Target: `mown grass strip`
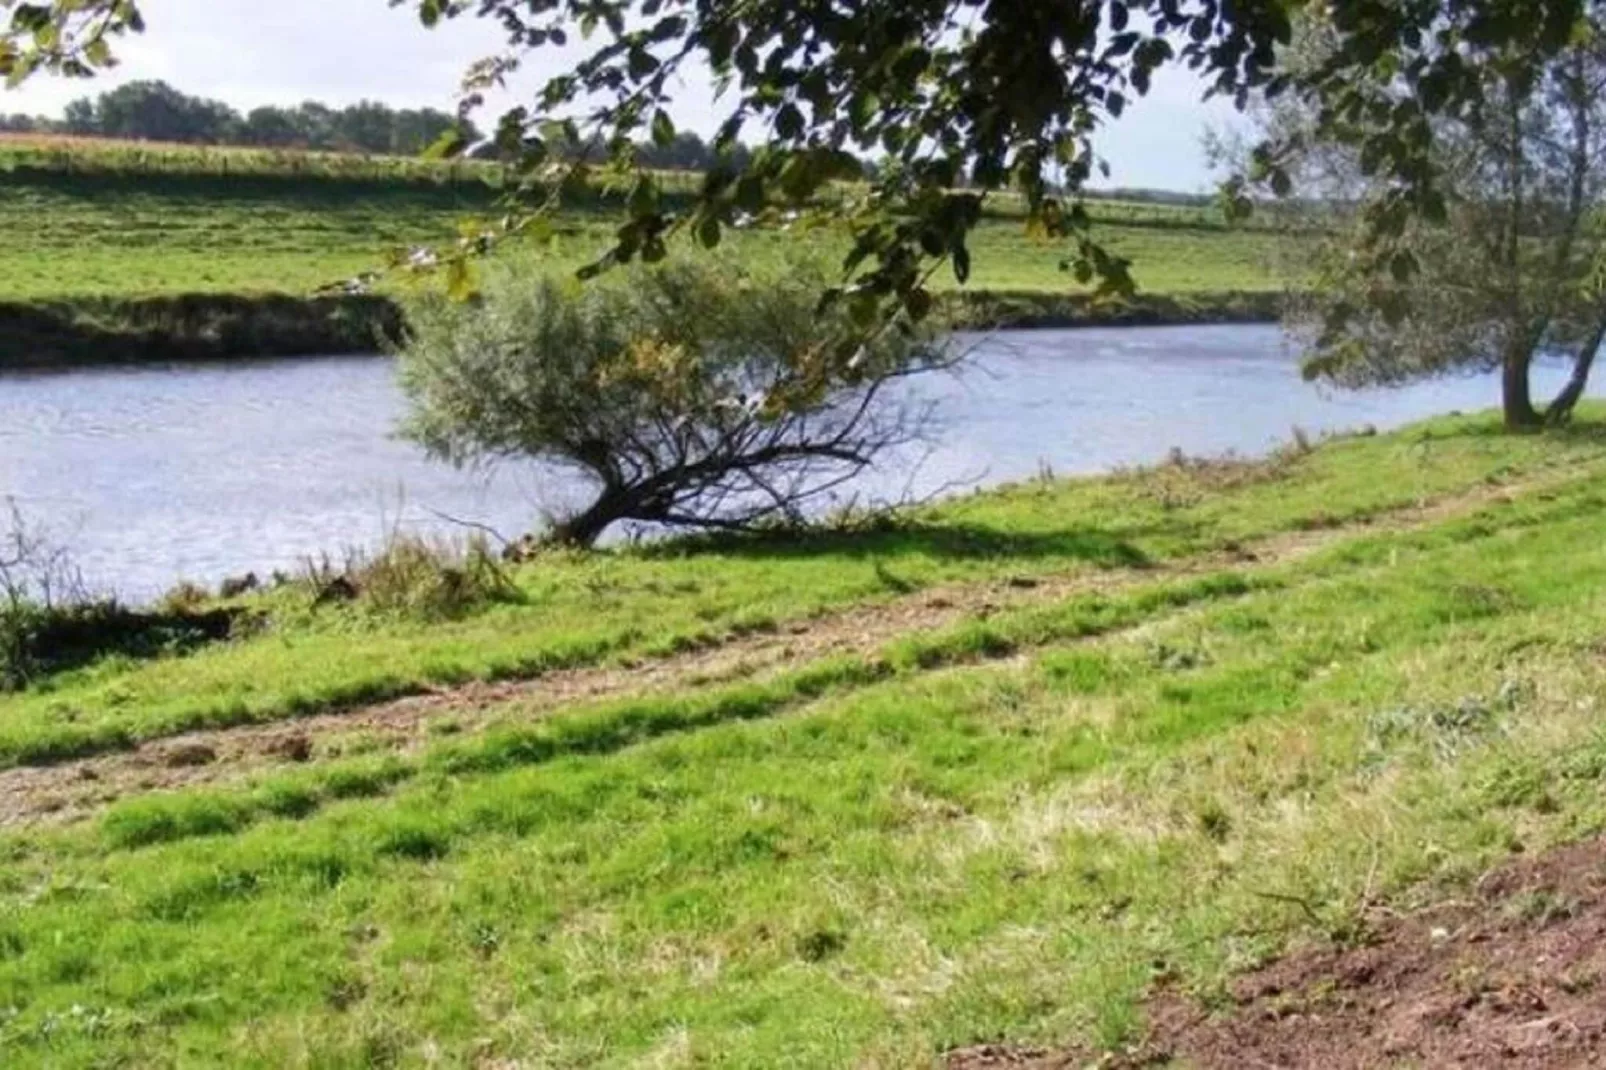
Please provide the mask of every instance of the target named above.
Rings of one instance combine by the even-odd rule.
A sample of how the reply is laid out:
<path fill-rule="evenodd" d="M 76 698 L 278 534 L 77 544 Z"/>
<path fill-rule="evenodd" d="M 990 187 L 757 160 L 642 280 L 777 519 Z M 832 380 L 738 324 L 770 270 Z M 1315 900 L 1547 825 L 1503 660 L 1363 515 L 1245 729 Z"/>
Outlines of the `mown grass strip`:
<path fill-rule="evenodd" d="M 137 732 L 129 725 L 105 722 L 57 725 L 47 732 L 8 730 L 0 725 L 0 767 L 57 764 L 105 753 L 136 748 L 145 741 L 194 731 L 270 723 L 414 696 L 438 685 L 459 685 L 478 678 L 487 682 L 533 679 L 547 673 L 596 664 L 611 655 L 636 646 L 642 637 L 634 628 L 608 635 L 576 638 L 521 657 L 489 664 L 480 673 L 468 673 L 449 665 L 426 671 L 415 678 L 385 675 L 325 684 L 318 692 L 291 691 L 267 703 L 238 699 L 220 705 L 205 698 L 149 720 Z M 693 629 L 680 634 L 680 642 L 702 645 L 714 639 L 710 629 Z"/>
<path fill-rule="evenodd" d="M 969 621 L 926 636 L 895 641 L 878 652 L 825 660 L 765 682 L 611 702 L 588 708 L 552 711 L 530 726 L 494 728 L 474 739 L 438 744 L 419 760 L 399 757 L 337 764 L 308 774 L 278 778 L 248 792 L 214 789 L 142 797 L 112 805 L 99 824 L 109 846 L 124 850 L 199 836 L 233 833 L 259 820 L 275 817 L 305 818 L 330 801 L 383 792 L 421 774 L 481 775 L 568 758 L 608 754 L 658 738 L 719 725 L 773 717 L 829 695 L 840 695 L 889 678 L 1004 657 L 1059 642 L 1096 637 L 1155 620 L 1187 607 L 1281 586 L 1284 580 L 1227 574 L 1142 589 L 1127 597 L 1085 596 L 1054 606 L 1009 611 L 986 620 Z"/>
<path fill-rule="evenodd" d="M 908 636 L 859 657 L 829 659 L 764 683 L 735 685 L 703 692 L 623 700 L 589 708 L 552 711 L 538 725 L 493 729 L 476 739 L 438 745 L 420 759 L 393 757 L 334 764 L 309 775 L 277 778 L 245 794 L 224 789 L 177 793 L 116 803 L 101 819 L 102 836 L 112 848 L 130 849 L 199 836 L 233 833 L 263 818 L 306 818 L 331 801 L 382 794 L 424 773 L 484 775 L 565 758 L 608 754 L 667 735 L 776 716 L 828 695 L 840 695 L 886 679 L 1001 658 L 1163 621 L 1178 610 L 1330 578 L 1396 561 L 1401 553 L 1423 554 L 1471 541 L 1591 516 L 1606 504 L 1589 477 L 1557 486 L 1538 502 L 1492 506 L 1423 530 L 1366 534 L 1342 541 L 1293 566 L 1253 576 L 1230 571 L 1142 587 L 1120 597 L 1094 594 L 972 619 L 931 634 Z M 1454 612 L 1463 616 L 1479 607 L 1459 604 Z M 1231 689 L 1255 691 L 1232 681 Z"/>

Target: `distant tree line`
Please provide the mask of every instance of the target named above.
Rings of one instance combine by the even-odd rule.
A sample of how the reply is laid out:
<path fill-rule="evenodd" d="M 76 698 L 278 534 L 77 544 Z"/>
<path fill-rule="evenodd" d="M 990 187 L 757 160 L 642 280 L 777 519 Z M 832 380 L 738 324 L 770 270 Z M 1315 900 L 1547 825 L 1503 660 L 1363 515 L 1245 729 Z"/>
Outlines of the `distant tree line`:
<path fill-rule="evenodd" d="M 483 139 L 472 123 L 437 109 L 399 109 L 368 100 L 337 109 L 313 100 L 292 107 L 262 106 L 243 113 L 221 101 L 188 95 L 161 81 L 135 81 L 100 94 L 71 101 L 61 119 L 22 114 L 0 115 L 0 133 L 41 133 L 196 144 L 417 156 L 454 127 L 472 144 Z M 642 144 L 640 153 L 644 166 L 669 170 L 707 170 L 715 160 L 710 146 L 696 133 L 679 132 L 669 144 Z M 599 143 L 593 155 L 606 155 Z M 495 154 L 488 144 L 480 154 Z"/>
<path fill-rule="evenodd" d="M 470 144 L 481 143 L 472 155 L 490 159 L 500 154 L 472 123 L 440 109 L 399 109 L 365 100 L 339 109 L 311 100 L 292 107 L 262 106 L 243 113 L 221 101 L 188 95 L 161 81 L 138 81 L 68 103 L 62 119 L 24 114 L 0 114 L 0 133 L 38 133 L 196 144 L 411 156 L 420 154 L 449 130 L 459 129 Z M 637 145 L 641 166 L 663 170 L 706 172 L 717 162 L 713 148 L 696 132 L 680 131 L 666 145 L 648 141 Z M 1191 205 L 1208 204 L 1209 197 L 1163 191 L 1118 189 L 1094 192 L 1093 197 Z M 739 143 L 725 162 L 739 169 L 747 166 L 751 150 Z M 600 159 L 608 154 L 600 139 L 587 147 L 587 155 Z M 879 171 L 875 162 L 862 163 L 865 178 L 873 180 Z"/>
<path fill-rule="evenodd" d="M 40 133 L 198 144 L 405 155 L 419 154 L 449 130 L 460 127 L 471 140 L 479 133 L 455 115 L 435 109 L 399 109 L 367 100 L 338 109 L 312 100 L 294 107 L 262 106 L 243 114 L 224 102 L 188 95 L 161 81 L 135 81 L 90 98 L 80 98 L 68 104 L 61 120 L 25 115 L 0 116 L 0 132 Z"/>
<path fill-rule="evenodd" d="M 264 106 L 242 113 L 222 101 L 188 95 L 161 81 L 135 81 L 93 97 L 82 97 L 67 105 L 62 119 L 24 114 L 0 114 L 0 133 L 38 133 L 196 144 L 411 156 L 420 154 L 450 129 L 459 129 L 470 144 L 479 144 L 472 156 L 492 159 L 501 154 L 471 122 L 437 109 L 396 109 L 379 102 L 363 101 L 339 109 L 311 100 L 292 107 Z M 642 166 L 652 169 L 701 172 L 709 170 L 717 160 L 712 147 L 696 132 L 680 131 L 667 144 L 645 141 L 636 147 Z M 1114 189 L 1090 192 L 1093 198 L 1198 206 L 1211 203 L 1210 196 L 1143 189 Z M 724 162 L 739 169 L 747 166 L 752 153 L 739 143 Z M 600 138 L 587 146 L 586 155 L 599 160 L 609 154 Z M 861 164 L 865 179 L 875 180 L 880 167 L 868 159 Z"/>

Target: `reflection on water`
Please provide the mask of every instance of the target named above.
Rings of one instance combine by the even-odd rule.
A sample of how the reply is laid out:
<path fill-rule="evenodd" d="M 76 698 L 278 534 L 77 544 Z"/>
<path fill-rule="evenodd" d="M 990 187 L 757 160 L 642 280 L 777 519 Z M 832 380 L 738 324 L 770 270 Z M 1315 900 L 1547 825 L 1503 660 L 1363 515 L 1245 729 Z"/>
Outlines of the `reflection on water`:
<path fill-rule="evenodd" d="M 67 544 L 91 581 L 134 597 L 151 596 L 181 576 L 211 582 L 227 574 L 294 566 L 306 555 L 379 540 L 390 525 L 450 530 L 446 517 L 481 523 L 511 536 L 538 524 L 543 510 L 571 500 L 561 475 L 529 466 L 507 466 L 493 473 L 464 473 L 426 460 L 416 448 L 390 436 L 402 404 L 384 358 L 335 358 L 195 367 L 91 370 L 0 378 L 0 490 Z M 957 481 L 1001 481 L 1033 474 L 1045 463 L 1059 473 L 1088 472 L 1161 458 L 1174 446 L 1193 454 L 1260 452 L 1287 438 L 1294 425 L 1311 432 L 1370 424 L 1383 428 L 1438 412 L 1487 408 L 1497 401 L 1496 385 L 1488 378 L 1455 379 L 1391 392 L 1335 395 L 1302 382 L 1277 330 L 1264 325 L 998 333 L 958 340 L 975 351 L 965 371 L 910 386 L 938 404 L 944 442 L 926 458 L 901 457 L 866 477 L 857 492 L 870 497 L 922 494 Z M 1558 386 L 1563 370 L 1549 367 L 1538 375 L 1542 392 Z"/>

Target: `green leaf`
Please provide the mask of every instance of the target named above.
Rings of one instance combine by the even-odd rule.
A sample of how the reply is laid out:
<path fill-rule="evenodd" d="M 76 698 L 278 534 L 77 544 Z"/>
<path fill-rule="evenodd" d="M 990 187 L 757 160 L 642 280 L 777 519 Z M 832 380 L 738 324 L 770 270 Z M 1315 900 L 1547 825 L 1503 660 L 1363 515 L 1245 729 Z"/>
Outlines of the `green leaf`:
<path fill-rule="evenodd" d="M 775 122 L 775 132 L 782 139 L 788 141 L 795 141 L 800 137 L 805 127 L 805 120 L 801 111 L 795 104 L 787 103 L 776 113 Z"/>
<path fill-rule="evenodd" d="M 629 198 L 629 210 L 632 215 L 638 218 L 650 216 L 657 213 L 660 202 L 659 183 L 653 175 L 645 173 L 639 176 Z"/>
<path fill-rule="evenodd" d="M 472 299 L 478 292 L 478 273 L 474 266 L 465 257 L 456 257 L 449 262 L 447 276 L 447 294 L 451 300 L 460 302 Z"/>
<path fill-rule="evenodd" d="M 674 142 L 676 135 L 675 125 L 666 111 L 660 109 L 654 115 L 651 127 L 651 134 L 653 142 L 660 147 L 668 147 Z"/>
<path fill-rule="evenodd" d="M 424 150 L 424 159 L 445 159 L 458 157 L 467 147 L 468 142 L 462 129 L 453 128 L 446 131 Z"/>
<path fill-rule="evenodd" d="M 1415 255 L 1408 250 L 1400 250 L 1394 254 L 1390 261 L 1390 272 L 1395 281 L 1400 284 L 1406 284 L 1418 273 L 1419 265 Z"/>
<path fill-rule="evenodd" d="M 705 215 L 697 226 L 696 235 L 698 242 L 706 249 L 714 249 L 720 245 L 722 237 L 722 229 L 720 221 L 715 215 Z"/>
<path fill-rule="evenodd" d="M 970 278 L 972 266 L 971 254 L 965 245 L 960 244 L 954 248 L 952 255 L 954 276 L 960 285 L 966 284 Z"/>

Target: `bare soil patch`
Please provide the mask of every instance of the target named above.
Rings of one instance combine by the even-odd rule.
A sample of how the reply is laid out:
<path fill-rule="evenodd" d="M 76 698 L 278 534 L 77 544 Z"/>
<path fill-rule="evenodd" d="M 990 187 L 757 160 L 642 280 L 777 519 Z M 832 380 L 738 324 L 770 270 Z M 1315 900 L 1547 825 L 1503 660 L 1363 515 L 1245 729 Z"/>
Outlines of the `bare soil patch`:
<path fill-rule="evenodd" d="M 1099 1057 L 1084 1048 L 1050 1051 L 993 1045 L 954 1053 L 946 1060 L 949 1070 L 1062 1070 L 1073 1067 L 1312 1068 L 1339 1070 L 1385 1067 L 1505 1068 L 1539 1070 L 1606 1065 L 1606 839 L 1599 838 L 1529 858 L 1520 858 L 1489 873 L 1464 898 L 1381 923 L 1361 947 L 1321 948 L 1292 955 L 1235 982 L 1228 1008 L 1212 1011 L 1176 994 L 1159 993 L 1150 1007 L 1150 1034 L 1136 1050 Z"/>

